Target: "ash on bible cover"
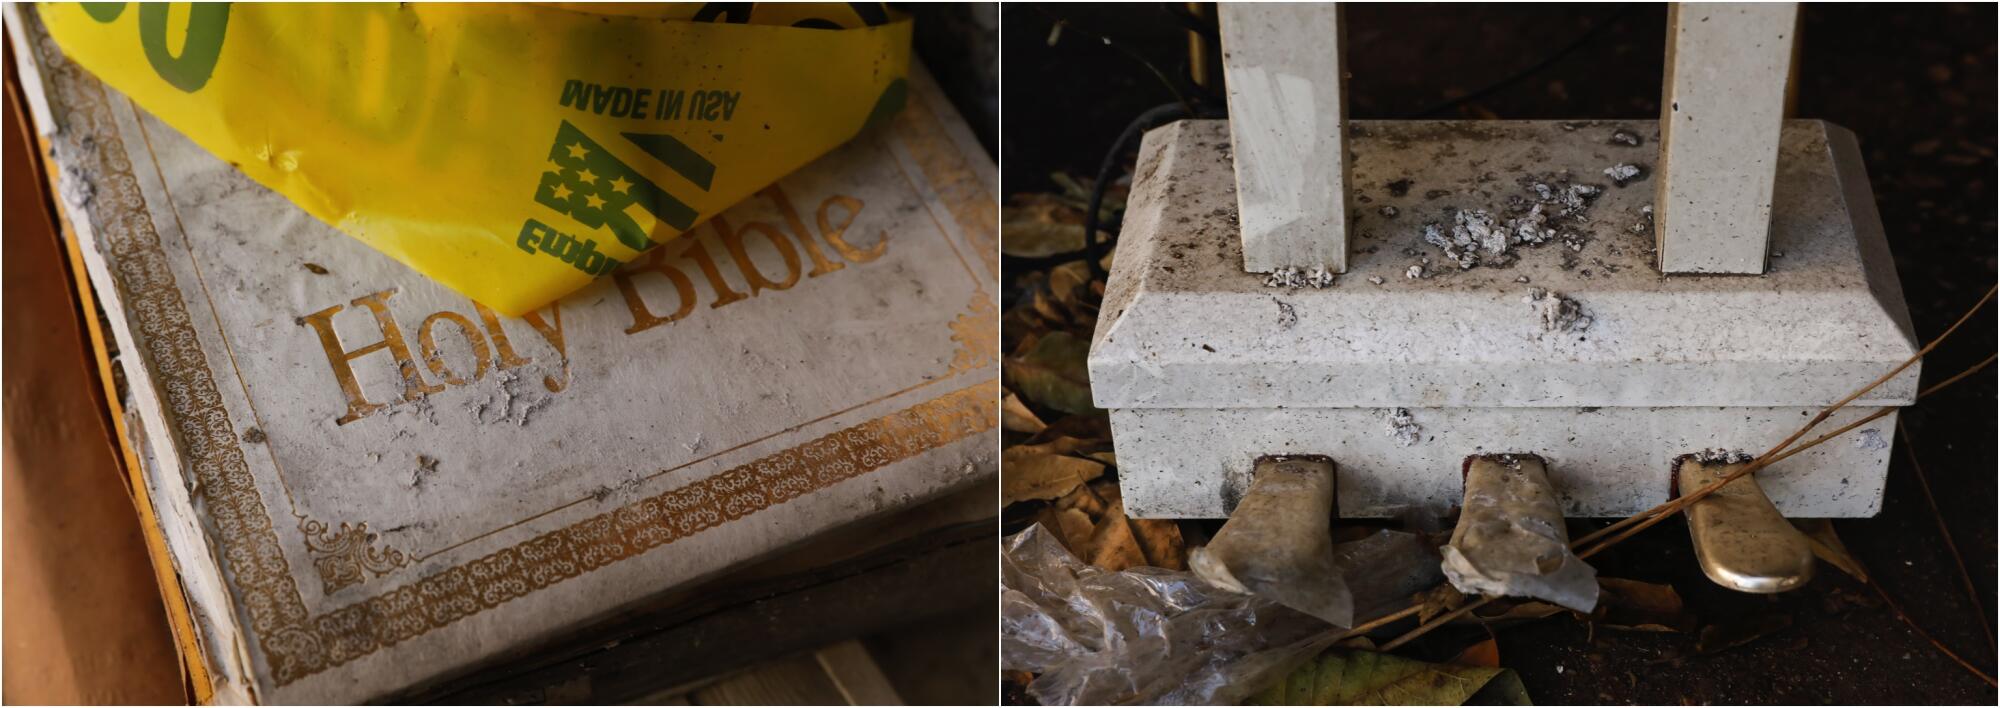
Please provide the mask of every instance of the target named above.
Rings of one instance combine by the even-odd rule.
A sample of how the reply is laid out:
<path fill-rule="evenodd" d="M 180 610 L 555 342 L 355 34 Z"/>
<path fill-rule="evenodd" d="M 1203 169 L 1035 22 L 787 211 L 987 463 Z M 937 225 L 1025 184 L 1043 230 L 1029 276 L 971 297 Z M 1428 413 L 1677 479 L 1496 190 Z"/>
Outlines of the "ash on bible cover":
<path fill-rule="evenodd" d="M 117 346 L 160 526 L 187 594 L 205 665 L 222 701 L 309 703 L 366 701 L 479 667 L 483 661 L 787 546 L 824 530 L 989 479 L 996 467 L 995 212 L 992 165 L 921 69 L 913 71 L 910 103 L 900 115 L 608 278 L 519 320 L 500 317 L 318 221 L 199 148 L 72 64 L 24 13 L 24 82 L 52 150 L 64 204 Z"/>

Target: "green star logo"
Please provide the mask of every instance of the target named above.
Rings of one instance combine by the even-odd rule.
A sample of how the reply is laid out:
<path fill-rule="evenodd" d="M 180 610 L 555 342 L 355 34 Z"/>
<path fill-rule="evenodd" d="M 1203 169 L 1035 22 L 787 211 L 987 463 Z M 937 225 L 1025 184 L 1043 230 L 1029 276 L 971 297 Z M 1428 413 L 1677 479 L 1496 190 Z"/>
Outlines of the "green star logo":
<path fill-rule="evenodd" d="M 562 121 L 547 157 L 553 168 L 544 171 L 534 196 L 536 202 L 589 228 L 610 230 L 622 245 L 639 252 L 653 246 L 651 235 L 636 221 L 630 208 L 639 207 L 670 228 L 683 232 L 692 226 L 696 211 L 612 154 L 568 121 Z M 705 191 L 710 188 L 716 167 L 677 138 L 660 134 L 622 133 L 635 146 Z"/>

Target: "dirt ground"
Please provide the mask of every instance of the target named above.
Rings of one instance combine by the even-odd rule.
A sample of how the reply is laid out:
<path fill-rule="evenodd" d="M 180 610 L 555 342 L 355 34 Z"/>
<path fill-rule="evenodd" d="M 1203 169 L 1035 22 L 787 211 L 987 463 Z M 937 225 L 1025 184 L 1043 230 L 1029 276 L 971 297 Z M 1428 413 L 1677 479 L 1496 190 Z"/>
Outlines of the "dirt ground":
<path fill-rule="evenodd" d="M 1995 282 L 1995 16 L 1994 5 L 1804 5 L 1796 117 L 1834 121 L 1857 133 L 1917 331 L 1925 339 L 1943 330 Z M 1727 592 L 1705 581 L 1694 562 L 1683 524 L 1663 523 L 1594 561 L 1603 575 L 1673 584 L 1704 625 L 1781 627 L 1732 650 L 1697 655 L 1692 635 L 1604 631 L 1561 617 L 1500 629 L 1501 664 L 1519 672 L 1538 703 L 1995 703 L 1996 690 L 1940 654 L 1861 584 L 1824 565 L 1809 588 L 1772 598 Z M 1352 118 L 1650 119 L 1658 116 L 1665 13 L 1664 5 L 1354 5 L 1348 8 Z M 1903 414 L 1915 446 L 1898 445 L 1883 510 L 1873 519 L 1838 520 L 1835 527 L 1851 551 L 1917 624 L 1991 675 L 1996 662 L 1990 634 L 1995 606 L 1995 376 L 1987 370 Z M 1051 171 L 1090 176 L 1113 138 L 1133 116 L 1175 97 L 1135 56 L 1176 78 L 1185 72 L 1185 35 L 1164 4 L 1035 6 L 1011 3 L 1003 11 L 1002 179 L 1005 193 L 1053 190 Z M 1966 368 L 1994 351 L 1995 308 L 1989 308 L 1924 363 L 1926 386 Z M 1986 612 L 1974 609 L 1905 449 L 1915 452 Z M 1446 659 L 1485 633 L 1471 628 L 1434 632 L 1403 651 L 1418 658 Z M 1047 41 L 1058 18 L 1072 23 L 1053 47 Z M 1116 46 L 1086 39 L 1083 31 L 1108 36 Z"/>

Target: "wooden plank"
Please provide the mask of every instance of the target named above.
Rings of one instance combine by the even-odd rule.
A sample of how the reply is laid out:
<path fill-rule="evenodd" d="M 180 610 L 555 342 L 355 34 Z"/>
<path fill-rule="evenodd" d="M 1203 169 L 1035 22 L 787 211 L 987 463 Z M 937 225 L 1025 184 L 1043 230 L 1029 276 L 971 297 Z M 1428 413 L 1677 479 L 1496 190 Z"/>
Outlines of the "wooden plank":
<path fill-rule="evenodd" d="M 1665 273 L 1760 274 L 1766 267 L 1779 136 L 1793 60 L 1797 4 L 1677 4 L 1671 6 L 1661 126 L 1661 151 L 1656 184 L 1655 220 L 1659 267 Z"/>
<path fill-rule="evenodd" d="M 1220 4 L 1220 22 L 1245 270 L 1262 273 L 1284 269 L 1345 271 L 1347 258 L 1347 198 L 1346 113 L 1343 22 L 1337 5 L 1245 4 Z"/>
<path fill-rule="evenodd" d="M 704 683 L 672 689 L 631 703 L 649 705 L 905 705 L 861 641 L 850 639 L 827 646 L 809 654 L 800 654 L 764 662 L 750 668 Z M 556 698 L 590 700 L 590 695 L 558 694 L 557 687 L 551 687 L 547 695 L 551 703 L 577 701 Z"/>
<path fill-rule="evenodd" d="M 818 663 L 848 705 L 905 705 L 903 701 L 880 667 L 860 641 L 851 639 L 819 649 L 815 654 Z"/>
<path fill-rule="evenodd" d="M 689 703 L 696 705 L 765 706 L 811 705 L 858 705 L 846 699 L 839 687 L 812 654 L 801 654 L 763 663 L 691 692 Z"/>
<path fill-rule="evenodd" d="M 0 424 L 5 442 L 0 460 L 0 499 L 5 499 L 0 564 L 4 564 L 4 665 L 0 694 L 14 704 L 153 704 L 182 702 L 190 698 L 158 582 L 103 405 L 106 393 L 93 368 L 88 319 L 96 312 L 79 301 L 41 167 L 32 125 L 14 71 L 14 44 L 5 44 L 4 154 L 5 179 L 4 276 L 4 375 L 0 381 L 7 403 Z"/>
<path fill-rule="evenodd" d="M 1000 605 L 998 593 L 994 593 L 959 611 L 865 638 L 864 645 L 904 702 L 911 705 L 978 705 L 992 702 L 1000 693 L 998 636 Z"/>
<path fill-rule="evenodd" d="M 934 529 L 870 553 L 796 575 L 757 581 L 742 587 L 718 588 L 687 604 L 614 618 L 506 664 L 395 700 L 400 703 L 504 704 L 609 703 L 689 692 L 691 685 L 744 666 L 948 614 L 992 598 L 998 575 L 993 553 L 998 542 L 997 525 L 990 516 L 985 520 Z"/>

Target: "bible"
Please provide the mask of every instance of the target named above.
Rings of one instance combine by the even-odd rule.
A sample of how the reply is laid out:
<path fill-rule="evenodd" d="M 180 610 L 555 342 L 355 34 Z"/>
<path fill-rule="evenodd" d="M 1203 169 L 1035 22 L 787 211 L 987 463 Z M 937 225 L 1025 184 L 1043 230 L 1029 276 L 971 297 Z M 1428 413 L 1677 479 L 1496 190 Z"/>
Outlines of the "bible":
<path fill-rule="evenodd" d="M 62 56 L 25 6 L 11 7 L 10 30 L 34 119 L 47 144 L 66 230 L 74 235 L 104 321 L 141 502 L 178 579 L 177 631 L 217 703 L 345 703 L 381 699 L 477 670 L 495 659 L 808 540 L 816 534 L 991 481 L 997 466 L 997 230 L 993 164 L 919 66 L 903 112 L 727 211 L 559 301 L 519 318 L 504 318 L 329 227 L 200 148 Z"/>

